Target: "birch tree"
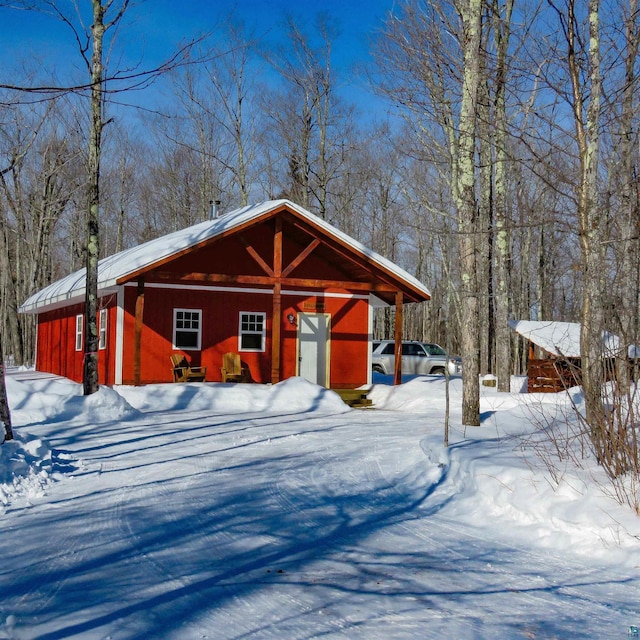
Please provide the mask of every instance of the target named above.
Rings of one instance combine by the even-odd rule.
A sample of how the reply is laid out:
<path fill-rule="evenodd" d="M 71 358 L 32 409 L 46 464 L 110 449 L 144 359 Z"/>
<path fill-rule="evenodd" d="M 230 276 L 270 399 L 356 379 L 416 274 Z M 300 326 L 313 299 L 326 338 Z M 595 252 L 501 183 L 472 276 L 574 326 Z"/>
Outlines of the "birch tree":
<path fill-rule="evenodd" d="M 398 12 L 389 14 L 383 36 L 377 44 L 376 57 L 381 70 L 378 89 L 402 108 L 408 123 L 422 147 L 422 159 L 437 167 L 448 192 L 448 209 L 442 213 L 455 219 L 454 233 L 458 239 L 458 263 L 457 286 L 452 290 L 460 313 L 461 334 L 460 339 L 464 381 L 463 404 L 463 422 L 469 425 L 479 425 L 479 308 L 477 275 L 479 270 L 478 240 L 477 164 L 476 160 L 482 19 L 483 3 L 479 0 L 463 0 L 459 2 L 405 2 Z"/>
<path fill-rule="evenodd" d="M 74 2 L 71 7 L 55 0 L 43 0 L 39 2 L 17 2 L 15 6 L 25 9 L 39 11 L 54 16 L 70 29 L 88 74 L 88 83 L 74 87 L 19 87 L 4 84 L 5 88 L 21 91 L 40 93 L 49 97 L 67 93 L 89 91 L 89 118 L 87 156 L 86 215 L 85 221 L 86 229 L 85 252 L 86 284 L 84 330 L 85 342 L 84 349 L 83 388 L 86 396 L 98 390 L 97 354 L 98 342 L 97 315 L 97 268 L 100 248 L 99 243 L 100 173 L 102 137 L 104 125 L 105 91 L 104 60 L 103 46 L 105 34 L 118 26 L 131 0 L 122 0 L 118 6 L 114 0 L 91 0 L 91 25 L 86 27 L 83 18 L 82 7 Z"/>
<path fill-rule="evenodd" d="M 600 144 L 600 122 L 602 87 L 600 48 L 600 29 L 599 0 L 588 0 L 588 49 L 583 49 L 576 0 L 568 0 L 564 12 L 555 6 L 565 38 L 567 67 L 571 86 L 571 105 L 578 153 L 579 175 L 576 190 L 578 229 L 582 258 L 583 291 L 582 296 L 581 329 L 582 378 L 585 397 L 587 423 L 596 426 L 602 413 L 601 389 L 603 381 L 602 360 L 602 332 L 604 328 L 604 297 L 605 283 L 604 232 L 605 219 L 601 210 L 598 193 L 598 175 Z M 588 87 L 583 82 L 583 60 L 587 62 Z"/>
<path fill-rule="evenodd" d="M 508 181 L 507 177 L 508 157 L 507 114 L 506 110 L 507 60 L 514 0 L 506 0 L 502 11 L 498 0 L 494 0 L 492 13 L 493 31 L 496 52 L 495 105 L 495 124 L 494 128 L 495 150 L 494 207 L 494 249 L 493 253 L 494 265 L 496 371 L 499 391 L 509 392 L 511 373 L 511 340 L 509 324 L 510 302 L 509 269 L 511 253 L 510 220 L 508 209 Z"/>
<path fill-rule="evenodd" d="M 607 258 L 607 248 L 613 239 L 602 180 L 603 174 L 602 157 L 604 133 L 614 121 L 612 105 L 606 104 L 602 66 L 603 33 L 600 0 L 589 0 L 586 7 L 575 0 L 568 0 L 562 5 L 551 3 L 562 30 L 566 70 L 569 88 L 568 103 L 571 110 L 577 161 L 577 169 L 574 190 L 580 252 L 580 277 L 582 285 L 580 320 L 581 376 L 585 402 L 585 415 L 579 414 L 596 456 L 611 478 L 615 480 L 630 471 L 638 472 L 638 455 L 636 431 L 633 427 L 633 399 L 610 393 L 610 388 L 604 385 L 609 368 L 607 360 L 612 354 L 604 344 L 603 333 L 615 319 L 610 311 L 615 309 L 615 303 L 607 294 L 613 279 Z M 629 92 L 633 91 L 637 45 L 637 27 L 626 21 L 626 50 L 624 55 L 607 61 L 608 76 L 615 78 L 622 66 L 624 81 L 630 81 Z M 624 207 L 615 217 L 622 220 L 621 228 L 626 236 L 621 244 L 628 247 L 638 232 L 629 230 L 628 221 L 634 219 L 632 198 L 627 175 L 623 177 L 620 200 Z M 622 131 L 621 149 L 624 154 L 631 151 L 629 141 L 633 95 L 622 91 L 622 115 L 618 128 Z M 629 262 L 622 261 L 624 279 L 628 278 L 632 260 L 637 265 L 637 256 L 631 256 Z M 607 44 L 621 42 L 620 33 L 616 27 Z M 631 158 L 624 158 L 622 166 L 633 174 L 632 151 Z M 620 310 L 626 318 L 631 302 L 621 304 Z M 622 291 L 622 297 L 629 296 L 629 291 Z"/>
<path fill-rule="evenodd" d="M 125 71 L 120 70 L 108 75 L 105 66 L 105 45 L 110 46 L 130 4 L 130 0 L 92 0 L 86 3 L 62 0 L 19 0 L 9 3 L 0 0 L 0 6 L 40 12 L 54 17 L 70 29 L 87 74 L 87 81 L 75 84 L 65 83 L 22 85 L 0 81 L 0 88 L 20 93 L 36 94 L 44 101 L 60 95 L 74 95 L 88 100 L 87 150 L 86 154 L 85 225 L 86 233 L 83 252 L 86 271 L 86 293 L 85 298 L 83 388 L 86 395 L 96 392 L 98 388 L 97 355 L 98 338 L 97 323 L 97 268 L 100 255 L 99 225 L 100 211 L 100 181 L 103 131 L 108 120 L 105 115 L 107 96 L 132 89 L 145 87 L 155 77 L 185 63 L 196 42 L 193 40 L 183 46 L 166 61 L 153 69 L 143 70 L 136 66 Z M 87 27 L 86 18 L 88 14 L 91 22 Z M 107 90 L 108 82 L 113 85 Z M 90 13 L 85 9 L 90 6 Z"/>
<path fill-rule="evenodd" d="M 462 50 L 463 64 L 462 91 L 460 109 L 456 175 L 453 184 L 454 199 L 458 213 L 459 250 L 461 269 L 461 353 L 463 360 L 463 380 L 462 421 L 464 425 L 475 426 L 480 425 L 479 406 L 479 317 L 477 284 L 476 280 L 478 243 L 475 155 L 480 48 L 482 21 L 482 0 L 469 0 L 459 8 L 462 21 Z"/>
<path fill-rule="evenodd" d="M 85 307 L 85 334 L 83 380 L 84 395 L 94 394 L 98 389 L 98 326 L 97 322 L 98 304 L 98 264 L 100 251 L 99 236 L 100 190 L 100 179 L 103 129 L 106 123 L 103 117 L 104 101 L 104 38 L 107 31 L 116 27 L 122 18 L 129 4 L 129 0 L 122 0 L 121 6 L 116 6 L 111 18 L 106 17 L 109 11 L 114 8 L 113 1 L 92 0 L 93 23 L 90 28 L 91 54 L 89 59 L 87 50 L 81 47 L 81 52 L 88 68 L 91 82 L 90 95 L 90 116 L 88 150 L 88 174 L 85 260 L 86 272 Z"/>

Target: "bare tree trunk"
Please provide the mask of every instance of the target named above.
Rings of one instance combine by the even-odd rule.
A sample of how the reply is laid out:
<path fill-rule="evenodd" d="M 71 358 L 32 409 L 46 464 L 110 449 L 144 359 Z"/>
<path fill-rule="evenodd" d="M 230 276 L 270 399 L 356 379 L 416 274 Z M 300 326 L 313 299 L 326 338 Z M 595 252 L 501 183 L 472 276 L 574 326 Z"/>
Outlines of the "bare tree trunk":
<path fill-rule="evenodd" d="M 493 140 L 490 103 L 488 71 L 485 58 L 482 57 L 481 78 L 478 91 L 479 95 L 477 110 L 479 173 L 478 227 L 477 246 L 476 289 L 478 297 L 480 355 L 479 374 L 486 374 L 492 371 L 492 361 L 494 337 L 493 328 L 492 256 L 493 198 L 493 165 L 492 152 Z"/>
<path fill-rule="evenodd" d="M 17 278 L 17 269 L 15 263 L 15 254 L 12 265 L 12 248 L 7 234 L 10 230 L 8 223 L 1 215 L 2 228 L 0 232 L 0 266 L 2 270 L 2 289 L 3 309 L 5 318 L 3 336 L 5 347 L 19 364 L 23 364 L 25 352 L 22 333 L 20 328 L 19 317 L 17 311 L 19 304 L 19 296 Z"/>
<path fill-rule="evenodd" d="M 599 135 L 601 90 L 599 0 L 589 0 L 589 103 L 585 113 L 585 109 L 578 57 L 579 53 L 574 47 L 577 41 L 575 5 L 573 0 L 569 4 L 568 29 L 568 60 L 574 100 L 573 108 L 580 163 L 580 182 L 578 186 L 578 218 L 584 283 L 583 287 L 581 345 L 583 390 L 584 388 L 587 423 L 597 430 L 603 414 L 601 391 L 603 380 L 602 357 L 602 333 L 604 326 L 604 246 L 603 241 L 604 219 L 599 206 L 597 184 L 597 175 L 599 163 Z"/>
<path fill-rule="evenodd" d="M 636 344 L 640 336 L 638 300 L 640 283 L 638 275 L 640 247 L 638 236 L 640 221 L 640 206 L 637 189 L 637 168 L 636 141 L 634 133 L 634 122 L 636 107 L 636 88 L 638 79 L 636 69 L 640 39 L 640 31 L 637 25 L 638 0 L 629 0 L 629 12 L 625 22 L 625 41 L 626 47 L 624 88 L 622 94 L 622 108 L 619 141 L 619 156 L 621 164 L 621 177 L 622 181 L 620 218 L 621 222 L 621 240 L 618 246 L 621 265 L 618 275 L 620 281 L 618 287 L 619 294 L 616 303 L 619 309 L 619 331 L 625 351 L 618 360 L 617 382 L 619 395 L 628 393 L 631 382 L 627 346 Z"/>
<path fill-rule="evenodd" d="M 103 39 L 105 31 L 104 17 L 105 9 L 100 0 L 92 0 L 94 22 L 92 26 L 93 50 L 91 65 L 91 100 L 88 168 L 88 192 L 87 237 L 85 250 L 86 270 L 85 319 L 85 332 L 83 386 L 85 395 L 94 394 L 98 389 L 98 369 L 97 365 L 98 337 L 97 317 L 98 295 L 99 227 L 101 139 L 103 126 L 102 114 L 103 102 Z"/>
<path fill-rule="evenodd" d="M 494 31 L 497 53 L 495 98 L 495 128 L 494 132 L 495 146 L 494 229 L 494 250 L 493 255 L 495 263 L 494 273 L 495 279 L 495 351 L 496 373 L 498 380 L 498 391 L 510 392 L 511 354 L 511 334 L 509 326 L 510 299 L 509 272 L 511 245 L 509 230 L 509 217 L 507 209 L 507 130 L 505 98 L 508 49 L 511 17 L 513 9 L 513 0 L 507 0 L 504 7 L 504 19 L 500 14 L 500 7 L 498 2 L 494 0 L 493 11 Z"/>
<path fill-rule="evenodd" d="M 478 212 L 475 191 L 476 182 L 475 163 L 476 124 L 480 49 L 482 4 L 481 0 L 470 0 L 461 9 L 463 24 L 463 82 L 460 115 L 457 161 L 458 168 L 455 189 L 455 198 L 458 214 L 458 220 L 462 305 L 461 339 L 463 367 L 462 423 L 469 426 L 480 426 L 479 399 L 479 303 L 476 283 L 478 231 L 477 226 Z"/>
<path fill-rule="evenodd" d="M 4 354 L 1 341 L 0 342 L 0 423 L 3 428 L 2 437 L 3 435 L 3 442 L 6 441 L 12 440 L 14 437 L 12 429 L 11 419 L 7 396 L 5 378 L 5 373 Z"/>

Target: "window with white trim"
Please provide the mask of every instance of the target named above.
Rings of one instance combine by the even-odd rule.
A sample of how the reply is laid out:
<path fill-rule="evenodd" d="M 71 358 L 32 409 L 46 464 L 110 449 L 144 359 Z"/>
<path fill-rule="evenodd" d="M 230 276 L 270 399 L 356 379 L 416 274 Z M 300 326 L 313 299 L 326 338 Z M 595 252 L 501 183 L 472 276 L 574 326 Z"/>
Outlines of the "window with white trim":
<path fill-rule="evenodd" d="M 200 350 L 201 346 L 202 316 L 202 311 L 198 309 L 174 309 L 173 338 L 173 347 L 177 349 L 190 350 Z"/>
<path fill-rule="evenodd" d="M 98 347 L 100 351 L 106 349 L 107 337 L 107 309 L 101 309 L 99 312 L 99 334 Z"/>
<path fill-rule="evenodd" d="M 81 351 L 83 347 L 83 315 L 79 314 L 80 315 L 76 315 L 75 332 L 75 351 Z"/>
<path fill-rule="evenodd" d="M 258 352 L 265 351 L 266 327 L 266 314 L 258 312 L 241 312 L 239 324 L 239 351 L 251 351 Z"/>

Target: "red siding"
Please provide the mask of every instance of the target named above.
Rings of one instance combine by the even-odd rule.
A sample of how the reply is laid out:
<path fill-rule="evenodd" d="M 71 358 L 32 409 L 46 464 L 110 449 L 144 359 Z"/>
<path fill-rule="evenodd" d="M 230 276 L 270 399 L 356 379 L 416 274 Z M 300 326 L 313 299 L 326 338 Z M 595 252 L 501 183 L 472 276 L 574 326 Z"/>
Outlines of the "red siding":
<path fill-rule="evenodd" d="M 84 304 L 78 304 L 72 306 L 38 314 L 36 370 L 46 372 L 66 377 L 77 382 L 82 382 L 85 335 L 83 328 L 83 340 L 82 349 L 77 351 L 75 347 L 76 331 L 76 316 L 84 313 Z M 115 344 L 116 310 L 114 296 L 107 299 L 101 300 L 99 304 L 108 308 L 107 332 L 107 349 L 98 351 L 98 371 L 100 384 L 113 384 L 115 380 Z"/>
<path fill-rule="evenodd" d="M 326 308 L 331 311 L 331 388 L 353 388 L 366 384 L 369 378 L 368 359 L 370 346 L 368 333 L 369 325 L 369 305 L 367 300 L 357 299 L 342 300 L 328 298 Z"/>
<path fill-rule="evenodd" d="M 173 308 L 202 309 L 202 342 L 200 351 L 183 351 L 193 365 L 207 367 L 207 381 L 220 381 L 221 377 L 222 354 L 229 351 L 238 352 L 238 320 L 240 311 L 253 311 L 270 313 L 273 298 L 268 294 L 253 294 L 182 289 L 169 290 L 148 285 L 145 289 L 144 312 L 144 324 L 141 341 L 141 381 L 145 383 L 154 382 L 167 382 L 172 380 L 170 355 L 178 351 L 172 349 L 173 317 Z M 135 311 L 136 287 L 127 287 L 125 299 L 125 331 L 123 383 L 133 383 L 133 335 Z M 270 374 L 270 363 L 266 361 L 266 354 L 270 352 L 270 342 L 267 338 L 266 352 L 262 353 L 242 352 L 242 358 L 248 365 L 254 380 L 259 383 L 268 381 Z"/>
<path fill-rule="evenodd" d="M 273 264 L 273 251 L 274 221 L 272 220 L 246 230 L 242 234 L 243 242 L 233 236 L 204 247 L 194 250 L 172 262 L 169 269 L 177 273 L 188 273 L 193 272 L 204 273 L 227 274 L 232 275 L 237 274 L 262 276 L 266 275 L 258 263 L 250 256 L 245 247 L 245 243 L 251 246 L 267 265 Z M 316 249 L 290 275 L 297 278 L 308 278 L 330 280 L 351 280 L 352 276 L 339 269 L 335 260 L 320 256 L 321 249 Z M 288 264 L 296 258 L 313 238 L 306 235 L 299 241 L 290 237 L 285 233 L 283 240 L 283 264 Z"/>
<path fill-rule="evenodd" d="M 192 288 L 170 289 L 146 285 L 144 296 L 144 324 L 141 341 L 141 383 L 171 382 L 170 355 L 177 351 L 172 349 L 173 308 L 202 309 L 202 348 L 198 351 L 184 351 L 193 365 L 207 367 L 206 381 L 221 381 L 220 369 L 223 355 L 227 351 L 239 352 L 238 333 L 240 312 L 264 312 L 267 319 L 265 352 L 241 352 L 242 361 L 248 366 L 254 382 L 267 383 L 271 381 L 272 292 L 259 293 L 231 291 L 209 291 Z M 281 379 L 297 375 L 297 327 L 287 320 L 288 314 L 316 310 L 320 308 L 331 316 L 331 357 L 330 384 L 334 387 L 354 387 L 366 383 L 368 376 L 367 364 L 368 350 L 368 304 L 366 300 L 346 298 L 326 298 L 318 304 L 318 297 L 313 293 L 309 295 L 283 295 L 282 324 Z M 133 345 L 136 287 L 127 287 L 125 297 L 125 330 L 123 384 L 133 384 Z"/>
<path fill-rule="evenodd" d="M 100 384 L 114 385 L 116 375 L 115 366 L 116 340 L 117 316 L 117 300 L 115 295 L 100 299 L 100 308 L 107 308 L 107 333 L 106 348 L 98 350 L 98 371 Z"/>
<path fill-rule="evenodd" d="M 353 388 L 366 384 L 368 377 L 368 359 L 369 341 L 368 337 L 369 307 L 367 300 L 350 298 L 335 298 L 311 294 L 305 297 L 283 295 L 283 316 L 282 379 L 297 375 L 297 327 L 290 324 L 286 319 L 289 313 L 325 313 L 330 316 L 330 388 Z"/>

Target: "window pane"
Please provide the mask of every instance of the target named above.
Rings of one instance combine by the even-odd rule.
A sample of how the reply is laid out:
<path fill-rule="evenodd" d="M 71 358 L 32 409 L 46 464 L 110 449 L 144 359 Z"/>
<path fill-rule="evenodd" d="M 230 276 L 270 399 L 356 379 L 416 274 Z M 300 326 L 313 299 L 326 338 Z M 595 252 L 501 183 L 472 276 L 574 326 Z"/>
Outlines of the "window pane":
<path fill-rule="evenodd" d="M 262 346 L 262 336 L 259 334 L 243 334 L 241 337 L 241 348 L 246 349 L 259 350 Z"/>
<path fill-rule="evenodd" d="M 197 332 L 183 331 L 176 331 L 176 347 L 181 348 L 197 348 L 198 344 L 198 336 Z"/>
<path fill-rule="evenodd" d="M 106 347 L 106 343 L 107 335 L 106 331 L 107 327 L 107 309 L 102 309 L 99 313 L 99 341 L 98 348 L 104 350 Z"/>
<path fill-rule="evenodd" d="M 239 320 L 239 337 L 238 341 L 240 350 L 253 351 L 264 351 L 265 330 L 266 314 L 262 313 L 241 312 Z"/>
<path fill-rule="evenodd" d="M 258 332 L 262 332 L 263 328 L 263 317 L 255 314 L 243 314 L 241 320 L 241 331 Z"/>
<path fill-rule="evenodd" d="M 174 312 L 174 346 L 178 348 L 196 350 L 200 348 L 201 313 L 200 310 L 192 310 L 176 309 Z"/>
<path fill-rule="evenodd" d="M 446 351 L 440 347 L 439 346 L 439 345 L 429 343 L 424 345 L 424 346 L 429 354 L 434 355 L 439 355 L 443 356 L 446 355 Z"/>
<path fill-rule="evenodd" d="M 176 314 L 176 327 L 180 329 L 189 329 L 198 330 L 199 326 L 199 313 L 195 312 L 183 311 L 178 311 Z"/>
<path fill-rule="evenodd" d="M 81 351 L 83 344 L 83 315 L 76 315 L 76 342 L 75 347 L 76 351 Z"/>

